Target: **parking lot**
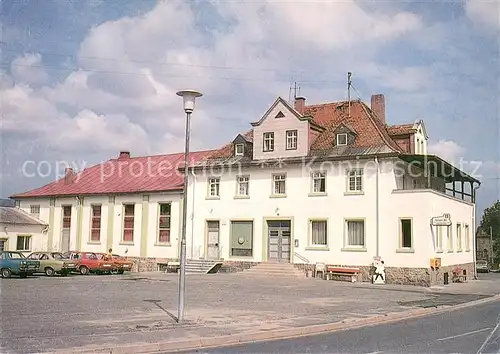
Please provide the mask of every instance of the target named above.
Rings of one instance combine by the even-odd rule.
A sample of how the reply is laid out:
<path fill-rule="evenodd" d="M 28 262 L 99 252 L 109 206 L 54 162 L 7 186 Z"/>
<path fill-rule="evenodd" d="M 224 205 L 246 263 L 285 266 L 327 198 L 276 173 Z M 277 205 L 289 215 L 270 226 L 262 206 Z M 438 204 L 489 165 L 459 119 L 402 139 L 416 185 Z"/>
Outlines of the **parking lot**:
<path fill-rule="evenodd" d="M 254 278 L 239 274 L 188 275 L 186 286 L 186 324 L 180 326 L 175 323 L 178 287 L 176 274 L 150 273 L 137 273 L 121 275 L 78 275 L 63 277 L 34 276 L 25 279 L 15 278 L 1 280 L 2 338 L 2 353 L 37 352 L 86 346 L 96 346 L 222 335 L 257 330 L 263 330 L 334 322 L 350 318 L 363 318 L 393 312 L 405 311 L 439 295 L 431 294 L 429 289 L 404 286 L 377 286 L 318 280 L 309 278 L 297 279 Z M 448 296 L 448 302 L 462 302 L 482 298 L 481 294 L 473 291 L 469 284 L 456 284 L 474 295 L 461 294 Z M 489 273 L 480 275 L 485 292 L 500 292 L 491 284 L 500 284 L 500 274 Z"/>

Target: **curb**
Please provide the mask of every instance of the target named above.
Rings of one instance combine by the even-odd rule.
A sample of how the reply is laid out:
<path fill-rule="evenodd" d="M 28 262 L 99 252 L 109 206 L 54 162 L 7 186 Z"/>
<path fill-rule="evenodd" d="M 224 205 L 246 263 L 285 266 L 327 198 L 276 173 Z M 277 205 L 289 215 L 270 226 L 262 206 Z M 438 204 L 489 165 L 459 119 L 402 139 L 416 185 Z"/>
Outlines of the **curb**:
<path fill-rule="evenodd" d="M 500 300 L 500 294 L 495 296 L 451 306 L 443 306 L 431 308 L 421 308 L 408 311 L 391 313 L 363 319 L 344 320 L 340 322 L 300 327 L 260 332 L 249 332 L 223 336 L 211 337 L 204 337 L 193 339 L 142 344 L 133 344 L 121 346 L 67 350 L 69 349 L 43 353 L 44 354 L 58 354 L 62 353 L 83 354 L 88 354 L 93 353 L 98 354 L 128 354 L 143 353 L 176 352 L 207 348 L 231 346 L 244 344 L 254 342 L 295 338 L 299 337 L 353 329 L 368 326 L 393 323 L 402 320 L 422 317 L 460 309 Z"/>

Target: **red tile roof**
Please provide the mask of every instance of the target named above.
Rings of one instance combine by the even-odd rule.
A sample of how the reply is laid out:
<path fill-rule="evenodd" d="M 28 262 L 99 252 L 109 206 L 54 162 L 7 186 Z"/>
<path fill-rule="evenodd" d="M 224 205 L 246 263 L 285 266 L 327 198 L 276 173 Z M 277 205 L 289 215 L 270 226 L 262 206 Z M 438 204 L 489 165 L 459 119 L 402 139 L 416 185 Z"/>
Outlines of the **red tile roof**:
<path fill-rule="evenodd" d="M 176 153 L 174 154 L 113 159 L 88 168 L 75 175 L 72 183 L 67 183 L 64 178 L 30 191 L 14 195 L 10 198 L 39 197 L 74 195 L 118 194 L 125 193 L 152 192 L 181 190 L 183 186 L 183 176 L 177 169 L 184 165 L 184 153 Z M 190 153 L 190 163 L 198 163 L 213 154 L 214 150 L 208 150 Z"/>
<path fill-rule="evenodd" d="M 412 134 L 414 131 L 415 133 L 414 124 L 401 124 L 399 125 L 395 125 L 389 126 L 388 125 L 387 130 L 390 136 L 405 135 Z"/>

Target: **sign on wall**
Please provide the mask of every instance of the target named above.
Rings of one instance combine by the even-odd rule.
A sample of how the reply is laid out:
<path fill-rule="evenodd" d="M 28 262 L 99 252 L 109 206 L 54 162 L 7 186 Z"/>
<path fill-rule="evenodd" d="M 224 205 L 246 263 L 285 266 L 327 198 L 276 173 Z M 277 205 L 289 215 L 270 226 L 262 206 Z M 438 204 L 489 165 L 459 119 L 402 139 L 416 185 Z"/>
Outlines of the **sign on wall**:
<path fill-rule="evenodd" d="M 431 218 L 431 225 L 434 226 L 448 226 L 452 225 L 450 214 L 446 213 L 441 216 L 439 216 Z"/>

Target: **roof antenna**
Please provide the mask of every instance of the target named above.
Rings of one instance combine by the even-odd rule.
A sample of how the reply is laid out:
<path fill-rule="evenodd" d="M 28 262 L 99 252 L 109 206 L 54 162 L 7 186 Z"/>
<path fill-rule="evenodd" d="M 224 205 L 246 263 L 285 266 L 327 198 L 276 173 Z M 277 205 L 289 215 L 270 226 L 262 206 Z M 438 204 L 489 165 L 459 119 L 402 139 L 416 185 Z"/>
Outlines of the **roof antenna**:
<path fill-rule="evenodd" d="M 352 74 L 351 72 L 348 72 L 348 107 L 348 116 L 350 119 L 351 115 L 351 91 L 350 93 L 352 82 L 351 78 Z"/>
<path fill-rule="evenodd" d="M 291 103 L 292 105 L 300 93 L 300 88 L 295 81 L 293 86 L 290 86 L 289 97 L 289 103 Z M 292 89 L 293 90 L 293 103 L 292 101 Z"/>

